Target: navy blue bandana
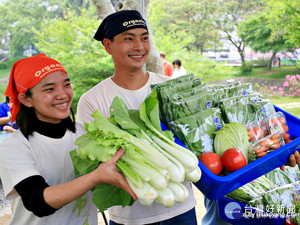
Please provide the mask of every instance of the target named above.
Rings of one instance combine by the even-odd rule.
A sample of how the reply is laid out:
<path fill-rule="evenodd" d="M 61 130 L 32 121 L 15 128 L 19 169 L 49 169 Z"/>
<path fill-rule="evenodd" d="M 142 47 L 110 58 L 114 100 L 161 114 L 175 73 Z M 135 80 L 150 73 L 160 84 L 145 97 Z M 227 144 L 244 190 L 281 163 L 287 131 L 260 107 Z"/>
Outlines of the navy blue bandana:
<path fill-rule="evenodd" d="M 103 42 L 103 39 L 106 38 L 110 39 L 119 34 L 130 29 L 141 28 L 148 30 L 147 27 L 146 22 L 138 11 L 134 10 L 122 10 L 111 14 L 104 19 L 97 30 L 94 36 L 94 39 Z"/>

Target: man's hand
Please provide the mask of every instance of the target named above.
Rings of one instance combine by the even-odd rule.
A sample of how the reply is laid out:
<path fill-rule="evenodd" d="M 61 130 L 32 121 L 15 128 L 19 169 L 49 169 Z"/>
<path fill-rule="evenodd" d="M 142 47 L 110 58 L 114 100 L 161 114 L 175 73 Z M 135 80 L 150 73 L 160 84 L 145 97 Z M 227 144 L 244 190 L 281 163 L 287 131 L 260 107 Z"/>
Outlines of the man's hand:
<path fill-rule="evenodd" d="M 291 155 L 290 156 L 287 164 L 281 166 L 280 168 L 283 172 L 285 169 L 285 165 L 292 167 L 294 167 L 298 164 L 299 166 L 300 162 L 300 155 L 299 151 L 296 151 Z"/>

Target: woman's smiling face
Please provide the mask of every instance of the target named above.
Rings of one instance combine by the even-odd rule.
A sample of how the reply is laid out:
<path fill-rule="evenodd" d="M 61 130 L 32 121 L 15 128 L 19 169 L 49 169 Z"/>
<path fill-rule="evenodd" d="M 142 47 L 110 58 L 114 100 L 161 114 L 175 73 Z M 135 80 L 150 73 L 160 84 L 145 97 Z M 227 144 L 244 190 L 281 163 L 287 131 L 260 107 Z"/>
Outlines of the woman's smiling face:
<path fill-rule="evenodd" d="M 27 102 L 26 106 L 30 107 L 34 107 L 36 114 L 37 118 L 42 121 L 47 122 L 54 123 L 58 123 L 69 116 L 73 95 L 73 91 L 71 85 L 70 80 L 66 73 L 62 71 L 57 71 L 48 75 L 39 82 L 33 87 L 30 90 L 32 94 L 31 97 L 27 96 Z"/>

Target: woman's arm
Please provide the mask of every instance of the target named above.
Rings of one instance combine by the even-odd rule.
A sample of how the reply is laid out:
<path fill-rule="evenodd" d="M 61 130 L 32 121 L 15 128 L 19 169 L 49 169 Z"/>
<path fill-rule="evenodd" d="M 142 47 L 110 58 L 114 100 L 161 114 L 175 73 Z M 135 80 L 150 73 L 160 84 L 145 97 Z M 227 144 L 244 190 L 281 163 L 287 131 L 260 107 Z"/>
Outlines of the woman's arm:
<path fill-rule="evenodd" d="M 118 170 L 116 166 L 116 162 L 123 154 L 125 150 L 121 149 L 116 152 L 116 154 L 108 161 L 100 164 L 97 169 L 87 174 L 77 178 L 69 182 L 57 185 L 46 187 L 43 194 L 46 203 L 52 207 L 56 209 L 60 208 L 72 201 L 76 199 L 90 190 L 97 185 L 103 183 L 107 183 L 123 189 L 127 192 L 136 200 L 137 198 L 136 196 L 128 184 L 125 178 Z"/>

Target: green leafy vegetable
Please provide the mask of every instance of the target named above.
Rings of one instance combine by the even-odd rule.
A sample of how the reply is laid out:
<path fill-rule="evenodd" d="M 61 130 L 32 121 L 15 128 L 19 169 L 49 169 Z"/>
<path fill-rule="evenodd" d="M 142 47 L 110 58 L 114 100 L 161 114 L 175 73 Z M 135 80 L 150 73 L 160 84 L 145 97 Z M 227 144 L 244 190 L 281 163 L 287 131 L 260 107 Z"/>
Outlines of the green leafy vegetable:
<path fill-rule="evenodd" d="M 200 179 L 201 172 L 198 166 L 198 159 L 191 151 L 175 143 L 173 135 L 170 131 L 162 131 L 160 124 L 159 113 L 159 106 L 155 91 L 145 101 L 141 106 L 139 110 L 129 110 L 121 98 L 117 96 L 113 101 L 110 109 L 111 117 L 106 118 L 97 110 L 91 115 L 96 119 L 89 124 L 85 123 L 85 128 L 87 133 L 79 137 L 75 142 L 78 147 L 78 151 L 74 150 L 71 154 L 72 159 L 76 173 L 80 175 L 90 172 L 96 168 L 100 162 L 104 162 L 110 159 L 120 147 L 126 151 L 121 158 L 116 162 L 118 168 L 124 176 L 142 204 L 149 205 L 156 201 L 168 207 L 178 201 L 182 202 L 186 197 L 186 193 L 179 184 L 185 180 L 190 180 L 195 182 Z M 124 206 L 133 204 L 133 200 L 130 195 L 123 190 L 107 184 L 96 186 L 93 190 L 93 201 L 101 212 L 110 206 L 119 205 Z M 177 193 L 172 193 L 176 190 L 181 190 Z M 180 192 L 183 196 L 177 196 Z M 192 175 L 189 174 L 193 171 Z"/>
<path fill-rule="evenodd" d="M 247 130 L 243 124 L 235 122 L 231 122 L 233 123 L 226 124 L 218 131 L 216 133 L 214 141 L 214 146 L 216 153 L 220 155 L 221 156 L 223 155 L 224 151 L 230 148 L 235 148 L 241 150 L 244 155 L 246 159 L 247 162 L 248 160 L 249 144 L 249 139 Z"/>

